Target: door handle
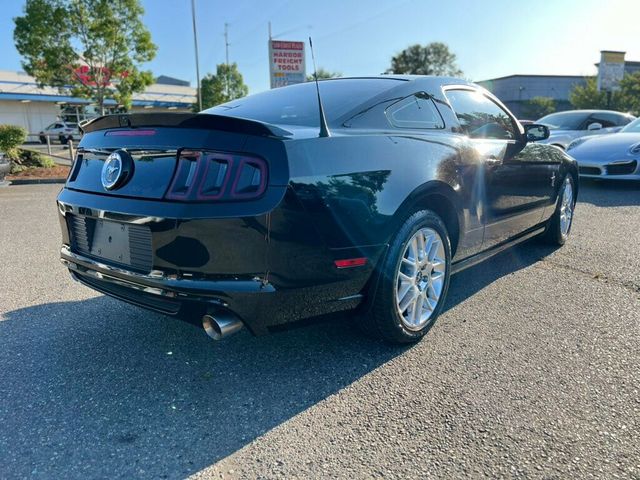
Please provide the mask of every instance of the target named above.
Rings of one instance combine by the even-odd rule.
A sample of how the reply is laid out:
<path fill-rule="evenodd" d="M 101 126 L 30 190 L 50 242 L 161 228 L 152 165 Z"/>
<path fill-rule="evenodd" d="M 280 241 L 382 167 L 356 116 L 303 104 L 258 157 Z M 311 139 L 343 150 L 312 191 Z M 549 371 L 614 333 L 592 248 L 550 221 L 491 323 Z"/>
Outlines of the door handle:
<path fill-rule="evenodd" d="M 501 159 L 494 155 L 489 155 L 491 156 L 486 157 L 485 162 L 489 165 L 496 165 L 501 163 Z"/>

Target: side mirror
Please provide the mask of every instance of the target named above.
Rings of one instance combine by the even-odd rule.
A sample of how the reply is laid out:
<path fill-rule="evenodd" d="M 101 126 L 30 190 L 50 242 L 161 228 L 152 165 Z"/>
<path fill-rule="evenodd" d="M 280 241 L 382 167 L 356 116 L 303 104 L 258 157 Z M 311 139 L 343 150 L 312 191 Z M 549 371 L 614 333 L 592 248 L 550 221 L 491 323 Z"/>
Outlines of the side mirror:
<path fill-rule="evenodd" d="M 530 142 L 540 141 L 549 138 L 550 134 L 549 128 L 547 126 L 539 124 L 530 124 L 524 126 L 525 134 L 527 141 Z"/>
<path fill-rule="evenodd" d="M 600 130 L 604 127 L 603 126 L 602 124 L 598 122 L 594 122 L 594 123 L 589 124 L 587 128 L 588 131 L 593 131 Z"/>

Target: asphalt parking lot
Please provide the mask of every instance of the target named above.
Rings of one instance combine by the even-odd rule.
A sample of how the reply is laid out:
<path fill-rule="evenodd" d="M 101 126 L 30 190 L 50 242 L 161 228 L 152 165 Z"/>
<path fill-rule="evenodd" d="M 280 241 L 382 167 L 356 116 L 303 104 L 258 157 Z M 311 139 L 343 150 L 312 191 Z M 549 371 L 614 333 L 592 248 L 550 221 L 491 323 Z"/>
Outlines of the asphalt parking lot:
<path fill-rule="evenodd" d="M 107 298 L 73 282 L 57 259 L 60 237 L 54 199 L 60 185 L 16 186 L 0 189 L 0 478 L 220 478 L 419 477 L 640 478 L 640 184 L 583 183 L 571 240 L 558 251 L 529 242 L 453 277 L 447 308 L 423 342 L 410 348 L 395 348 L 361 336 L 344 315 L 257 339 L 244 331 L 221 342 L 213 342 L 199 329 Z"/>

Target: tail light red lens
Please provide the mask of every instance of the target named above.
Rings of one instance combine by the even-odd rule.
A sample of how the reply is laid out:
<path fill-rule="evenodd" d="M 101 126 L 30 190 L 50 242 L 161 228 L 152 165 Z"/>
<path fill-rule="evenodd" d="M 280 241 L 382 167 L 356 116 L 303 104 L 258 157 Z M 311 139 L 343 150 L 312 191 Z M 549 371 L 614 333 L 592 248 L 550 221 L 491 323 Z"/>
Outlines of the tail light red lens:
<path fill-rule="evenodd" d="M 176 170 L 171 184 L 165 196 L 169 199 L 187 201 L 199 201 L 218 200 L 222 201 L 255 199 L 261 196 L 266 189 L 268 172 L 267 163 L 262 158 L 230 154 L 223 152 L 216 152 L 183 150 L 179 153 Z"/>

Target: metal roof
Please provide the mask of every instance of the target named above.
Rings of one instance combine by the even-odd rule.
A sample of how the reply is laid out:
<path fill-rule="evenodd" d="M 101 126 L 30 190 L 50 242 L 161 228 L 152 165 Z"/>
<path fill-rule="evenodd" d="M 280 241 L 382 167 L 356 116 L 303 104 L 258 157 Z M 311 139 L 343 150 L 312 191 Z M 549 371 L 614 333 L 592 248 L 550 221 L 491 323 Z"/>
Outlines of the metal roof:
<path fill-rule="evenodd" d="M 0 71 L 0 100 L 28 101 L 39 102 L 57 102 L 81 105 L 91 104 L 92 102 L 86 98 L 70 96 L 70 88 L 59 88 L 46 86 L 40 87 L 32 76 L 20 72 Z M 196 89 L 189 86 L 179 85 L 152 84 L 145 91 L 134 94 L 132 100 L 133 106 L 176 107 L 189 107 L 196 103 Z M 115 100 L 106 100 L 105 105 L 116 105 Z"/>

